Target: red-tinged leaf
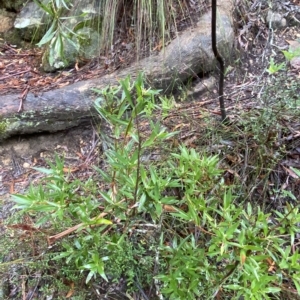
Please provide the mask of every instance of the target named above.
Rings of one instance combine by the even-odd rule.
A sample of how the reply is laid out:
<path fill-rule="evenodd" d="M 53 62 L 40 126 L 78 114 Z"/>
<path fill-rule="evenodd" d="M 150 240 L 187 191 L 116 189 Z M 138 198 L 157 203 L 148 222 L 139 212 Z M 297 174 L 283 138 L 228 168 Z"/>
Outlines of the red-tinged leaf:
<path fill-rule="evenodd" d="M 240 259 L 241 265 L 244 265 L 245 262 L 247 257 L 246 255 L 246 251 L 242 249 L 240 252 Z"/>
<path fill-rule="evenodd" d="M 36 228 L 27 224 L 21 224 L 23 223 L 19 224 L 7 225 L 8 228 L 19 229 L 25 231 L 36 231 L 40 230 Z"/>

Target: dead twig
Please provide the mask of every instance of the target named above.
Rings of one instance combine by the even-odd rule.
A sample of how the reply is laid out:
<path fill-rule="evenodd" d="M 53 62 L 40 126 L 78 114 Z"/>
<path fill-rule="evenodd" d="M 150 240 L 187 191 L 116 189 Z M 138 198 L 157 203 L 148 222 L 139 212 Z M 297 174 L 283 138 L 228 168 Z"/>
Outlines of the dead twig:
<path fill-rule="evenodd" d="M 31 71 L 31 69 L 27 69 L 27 70 L 22 71 L 12 74 L 5 76 L 1 78 L 0 79 L 1 80 L 8 79 L 6 78 L 14 77 L 14 76 L 29 72 Z"/>
<path fill-rule="evenodd" d="M 47 240 L 49 246 L 53 245 L 57 240 L 75 231 L 80 228 L 93 227 L 100 225 L 102 225 L 103 224 L 99 224 L 89 225 L 85 223 L 81 223 L 69 228 L 62 232 L 53 236 L 48 237 Z M 108 214 L 106 213 L 101 213 L 96 217 L 92 219 L 92 221 L 95 220 L 102 218 Z"/>
<path fill-rule="evenodd" d="M 18 112 L 21 112 L 23 109 L 23 103 L 26 99 L 27 95 L 29 91 L 29 85 L 27 85 L 27 86 L 23 92 L 22 93 L 20 102 L 18 110 Z"/>

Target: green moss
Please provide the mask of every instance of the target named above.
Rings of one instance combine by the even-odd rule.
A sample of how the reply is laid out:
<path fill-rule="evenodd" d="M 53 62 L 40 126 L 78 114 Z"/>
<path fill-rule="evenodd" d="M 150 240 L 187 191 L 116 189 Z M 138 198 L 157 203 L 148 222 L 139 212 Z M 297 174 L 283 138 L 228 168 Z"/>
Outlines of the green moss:
<path fill-rule="evenodd" d="M 1 121 L 0 124 L 0 140 L 4 138 L 5 138 L 6 130 L 7 130 L 8 122 L 6 121 Z"/>

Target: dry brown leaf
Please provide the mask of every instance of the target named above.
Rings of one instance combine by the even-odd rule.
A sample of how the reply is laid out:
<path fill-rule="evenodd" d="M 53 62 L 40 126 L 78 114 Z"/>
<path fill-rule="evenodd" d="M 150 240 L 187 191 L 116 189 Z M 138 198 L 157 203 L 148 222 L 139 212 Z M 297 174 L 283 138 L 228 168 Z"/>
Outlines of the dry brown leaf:
<path fill-rule="evenodd" d="M 72 282 L 68 285 L 70 286 L 70 290 L 68 292 L 66 296 L 66 298 L 70 298 L 74 293 L 74 282 Z"/>
<path fill-rule="evenodd" d="M 177 209 L 170 205 L 163 205 L 163 208 L 165 212 L 177 212 Z"/>
<path fill-rule="evenodd" d="M 291 67 L 297 70 L 299 70 L 300 68 L 300 57 L 295 57 L 291 59 L 290 63 Z"/>
<path fill-rule="evenodd" d="M 286 166 L 282 166 L 283 168 L 289 175 L 290 176 L 295 179 L 298 179 L 299 177 L 294 171 L 290 169 L 285 167 Z"/>
<path fill-rule="evenodd" d="M 268 271 L 269 272 L 274 272 L 276 270 L 276 266 L 274 261 L 270 258 L 267 258 L 266 260 L 269 266 Z"/>
<path fill-rule="evenodd" d="M 75 66 L 75 70 L 78 72 L 80 70 L 79 66 L 78 61 L 76 61 Z"/>
<path fill-rule="evenodd" d="M 72 168 L 68 167 L 64 167 L 63 170 L 64 173 L 70 173 L 68 172 L 72 173 L 77 171 L 80 169 L 78 167 L 74 167 Z"/>
<path fill-rule="evenodd" d="M 234 156 L 229 154 L 225 156 L 227 157 L 226 158 L 232 163 L 237 164 L 235 163 L 239 163 L 241 162 L 241 158 L 238 156 Z"/>
<path fill-rule="evenodd" d="M 296 40 L 286 40 L 286 42 L 290 45 L 290 49 L 293 50 L 297 50 L 295 49 L 300 48 L 300 43 Z"/>
<path fill-rule="evenodd" d="M 7 225 L 8 228 L 19 229 L 25 231 L 40 231 L 40 230 L 30 225 L 21 223 L 19 224 Z"/>
<path fill-rule="evenodd" d="M 68 81 L 63 83 L 58 85 L 59 88 L 61 88 L 70 84 L 70 82 Z"/>

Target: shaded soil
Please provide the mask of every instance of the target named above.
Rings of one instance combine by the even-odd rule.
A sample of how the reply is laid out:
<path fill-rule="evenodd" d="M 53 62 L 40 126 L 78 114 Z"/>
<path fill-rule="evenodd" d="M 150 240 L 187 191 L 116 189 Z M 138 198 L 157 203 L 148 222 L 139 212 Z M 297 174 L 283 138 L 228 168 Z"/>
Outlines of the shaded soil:
<path fill-rule="evenodd" d="M 0 177 L 1 181 L 0 190 L 0 199 L 8 199 L 11 193 L 22 193 L 27 189 L 30 183 L 34 184 L 38 182 L 42 175 L 31 168 L 34 167 L 48 167 L 48 161 L 54 161 L 54 155 L 56 153 L 60 157 L 64 158 L 66 170 L 66 174 L 69 168 L 74 172 L 85 171 L 98 160 L 98 146 L 99 140 L 92 126 L 86 126 L 52 134 L 37 134 L 26 136 L 14 137 L 0 144 Z M 0 216 L 2 220 L 11 210 L 6 210 L 4 206 Z"/>

